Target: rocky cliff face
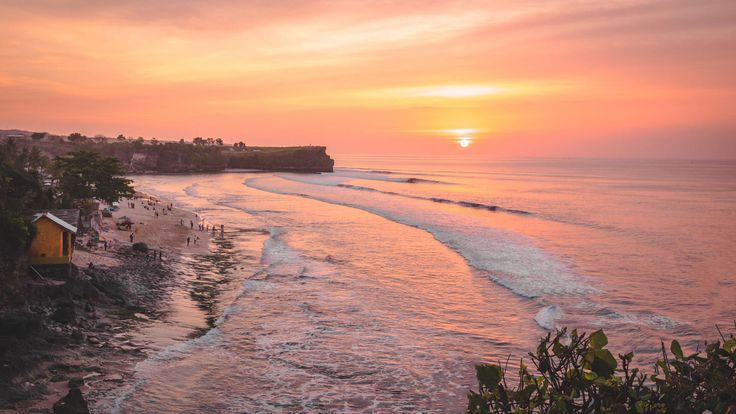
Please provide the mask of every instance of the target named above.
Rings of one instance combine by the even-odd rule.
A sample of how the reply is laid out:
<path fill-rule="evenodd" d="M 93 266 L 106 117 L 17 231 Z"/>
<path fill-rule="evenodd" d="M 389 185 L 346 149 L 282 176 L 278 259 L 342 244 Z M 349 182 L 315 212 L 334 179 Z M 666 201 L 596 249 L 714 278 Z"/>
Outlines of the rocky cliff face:
<path fill-rule="evenodd" d="M 197 147 L 190 145 L 168 144 L 139 148 L 129 154 L 115 154 L 122 162 L 128 166 L 130 172 L 139 173 L 177 173 L 200 172 L 214 172 L 224 170 L 227 166 L 227 158 L 222 152 L 220 148 L 214 147 Z"/>
<path fill-rule="evenodd" d="M 307 147 L 269 148 L 259 149 L 255 148 L 242 152 L 236 152 L 229 155 L 227 167 L 231 168 L 254 169 L 278 171 L 321 172 L 333 172 L 334 161 L 326 152 L 326 147 L 314 146 Z"/>
<path fill-rule="evenodd" d="M 20 130 L 28 136 L 22 135 L 20 139 L 40 149 L 51 158 L 64 155 L 69 152 L 82 150 L 99 152 L 105 155 L 118 158 L 130 173 L 185 173 L 222 171 L 227 168 L 256 169 L 275 171 L 332 172 L 334 163 L 323 146 L 287 147 L 248 147 L 240 151 L 233 151 L 233 147 L 213 145 L 195 145 L 191 143 L 167 142 L 159 142 L 156 146 L 149 143 L 110 140 L 102 142 L 91 140 L 79 143 L 71 143 L 57 136 L 52 139 L 34 140 L 29 138 L 30 132 Z"/>

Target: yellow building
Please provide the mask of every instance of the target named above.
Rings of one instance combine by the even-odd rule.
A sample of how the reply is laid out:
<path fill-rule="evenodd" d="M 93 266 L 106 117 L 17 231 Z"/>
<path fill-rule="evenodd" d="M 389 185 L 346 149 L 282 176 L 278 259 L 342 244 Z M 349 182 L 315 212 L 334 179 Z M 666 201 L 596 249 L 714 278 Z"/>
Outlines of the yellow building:
<path fill-rule="evenodd" d="M 72 210 L 64 210 L 48 211 L 35 214 L 33 220 L 36 226 L 36 234 L 31 243 L 29 255 L 31 265 L 67 265 L 71 263 L 74 251 L 74 242 L 76 238 L 77 230 L 77 226 L 79 219 L 79 210 Z"/>

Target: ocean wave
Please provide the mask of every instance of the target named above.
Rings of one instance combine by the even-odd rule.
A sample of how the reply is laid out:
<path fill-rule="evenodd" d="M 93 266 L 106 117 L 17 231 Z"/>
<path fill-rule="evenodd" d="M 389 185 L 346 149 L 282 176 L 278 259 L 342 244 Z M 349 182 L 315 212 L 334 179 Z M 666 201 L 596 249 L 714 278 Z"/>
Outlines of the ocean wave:
<path fill-rule="evenodd" d="M 336 184 L 337 187 L 347 188 L 356 190 L 374 192 L 420 200 L 424 200 L 444 204 L 451 204 L 469 208 L 480 209 L 491 211 L 500 211 L 508 213 L 524 215 L 530 215 L 531 213 L 523 210 L 503 208 L 503 207 L 475 202 L 459 200 L 454 200 L 438 197 L 427 197 L 415 196 L 392 191 L 381 190 L 370 187 L 350 184 Z"/>
<path fill-rule="evenodd" d="M 571 295 L 586 295 L 597 291 L 582 277 L 573 273 L 559 260 L 536 246 L 522 235 L 493 227 L 478 226 L 476 220 L 471 217 L 458 216 L 449 212 L 428 210 L 425 213 L 376 198 L 368 197 L 360 198 L 348 197 L 338 192 L 326 192 L 318 186 L 297 186 L 287 180 L 276 181 L 279 177 L 259 179 L 255 178 L 245 180 L 244 184 L 250 187 L 279 194 L 298 196 L 359 209 L 375 214 L 393 221 L 427 231 L 439 241 L 462 256 L 470 266 L 484 273 L 492 280 L 522 297 L 535 298 L 542 296 Z M 359 187 L 370 193 L 394 195 L 386 192 L 367 187 Z M 402 195 L 412 199 L 418 197 Z"/>
<path fill-rule="evenodd" d="M 442 184 L 446 184 L 446 183 L 436 180 L 425 179 L 413 177 L 408 177 L 410 178 L 406 178 L 405 182 L 410 183 L 425 183 Z"/>
<path fill-rule="evenodd" d="M 375 170 L 370 171 L 342 170 L 338 170 L 329 174 L 330 176 L 375 181 L 417 184 L 421 183 L 432 184 L 452 184 L 452 183 L 431 179 L 412 176 L 408 176 L 397 177 L 396 175 L 403 174 L 398 172 Z"/>

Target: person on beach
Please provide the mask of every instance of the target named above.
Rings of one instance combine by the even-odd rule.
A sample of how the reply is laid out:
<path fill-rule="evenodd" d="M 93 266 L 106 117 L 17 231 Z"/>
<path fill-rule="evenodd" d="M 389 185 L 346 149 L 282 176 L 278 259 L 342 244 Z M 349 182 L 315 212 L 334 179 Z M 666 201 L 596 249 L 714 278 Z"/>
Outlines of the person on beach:
<path fill-rule="evenodd" d="M 129 236 L 130 242 L 133 243 L 134 238 L 134 234 L 131 232 Z"/>
<path fill-rule="evenodd" d="M 190 220 L 190 229 L 193 229 L 193 222 L 194 221 Z"/>
<path fill-rule="evenodd" d="M 187 246 L 191 245 L 190 244 L 190 237 L 188 236 L 186 240 L 187 242 Z"/>
<path fill-rule="evenodd" d="M 183 219 L 180 219 L 180 225 L 183 226 L 184 224 Z"/>
<path fill-rule="evenodd" d="M 104 251 L 107 251 L 108 246 L 108 242 L 105 240 L 103 244 L 104 248 Z"/>
<path fill-rule="evenodd" d="M 194 239 L 194 245 L 195 245 L 197 244 L 198 236 L 195 236 Z"/>

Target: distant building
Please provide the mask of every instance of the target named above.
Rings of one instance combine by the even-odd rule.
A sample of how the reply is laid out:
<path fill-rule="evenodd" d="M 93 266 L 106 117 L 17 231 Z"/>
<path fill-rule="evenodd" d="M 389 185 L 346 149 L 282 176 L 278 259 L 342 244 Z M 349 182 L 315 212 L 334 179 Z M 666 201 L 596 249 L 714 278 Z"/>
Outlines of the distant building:
<path fill-rule="evenodd" d="M 31 243 L 29 255 L 30 263 L 34 265 L 69 265 L 72 261 L 74 250 L 74 246 L 80 222 L 80 213 L 78 209 L 64 209 L 39 212 L 34 215 L 32 220 L 36 227 L 36 233 Z"/>

